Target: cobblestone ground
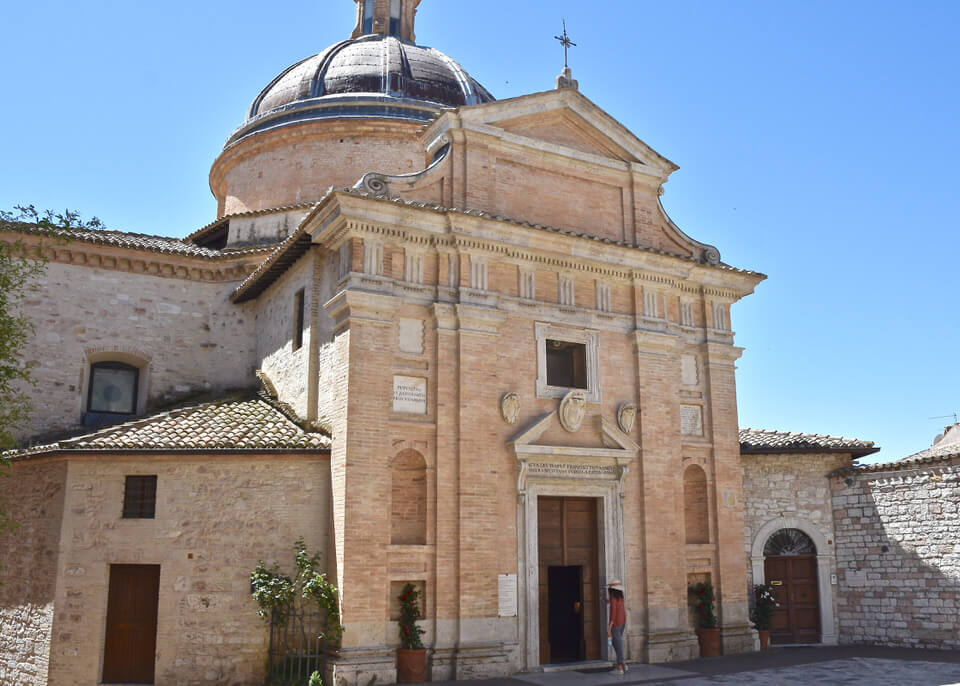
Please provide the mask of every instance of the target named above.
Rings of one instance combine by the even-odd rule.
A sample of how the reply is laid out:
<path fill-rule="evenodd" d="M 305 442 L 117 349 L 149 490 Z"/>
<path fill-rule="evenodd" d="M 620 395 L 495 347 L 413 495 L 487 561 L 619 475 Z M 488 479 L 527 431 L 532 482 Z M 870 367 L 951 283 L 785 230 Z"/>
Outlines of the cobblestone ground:
<path fill-rule="evenodd" d="M 960 686 L 960 651 L 931 651 L 851 647 L 847 648 L 791 650 L 661 665 L 634 664 L 622 677 L 602 667 L 589 669 L 518 675 L 509 679 L 470 682 L 475 686 L 779 686 Z"/>

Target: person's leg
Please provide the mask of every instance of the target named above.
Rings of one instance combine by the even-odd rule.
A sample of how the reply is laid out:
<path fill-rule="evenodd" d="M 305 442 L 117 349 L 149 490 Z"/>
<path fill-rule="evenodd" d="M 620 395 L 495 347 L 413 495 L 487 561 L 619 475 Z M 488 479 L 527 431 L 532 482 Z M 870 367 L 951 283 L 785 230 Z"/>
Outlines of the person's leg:
<path fill-rule="evenodd" d="M 624 654 L 623 636 L 625 625 L 611 627 L 613 628 L 611 633 L 613 646 L 616 654 L 618 669 L 623 670 L 625 665 Z"/>

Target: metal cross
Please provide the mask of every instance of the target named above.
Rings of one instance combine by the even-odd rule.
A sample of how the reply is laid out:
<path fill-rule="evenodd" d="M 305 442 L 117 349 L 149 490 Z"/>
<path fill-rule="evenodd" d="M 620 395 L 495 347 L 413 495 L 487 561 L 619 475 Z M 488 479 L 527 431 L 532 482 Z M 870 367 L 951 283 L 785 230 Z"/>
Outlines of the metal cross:
<path fill-rule="evenodd" d="M 568 68 L 568 50 L 571 46 L 576 48 L 577 44 L 571 41 L 566 30 L 565 19 L 563 19 L 563 36 L 555 36 L 555 39 L 559 41 L 564 46 L 565 68 Z"/>

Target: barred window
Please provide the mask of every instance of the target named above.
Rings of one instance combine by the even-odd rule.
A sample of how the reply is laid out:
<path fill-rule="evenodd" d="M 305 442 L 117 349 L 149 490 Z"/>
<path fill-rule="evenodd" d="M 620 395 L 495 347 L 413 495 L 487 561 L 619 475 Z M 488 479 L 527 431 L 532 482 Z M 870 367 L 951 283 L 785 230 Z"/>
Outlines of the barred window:
<path fill-rule="evenodd" d="M 155 517 L 157 475 L 126 475 L 123 508 L 123 518 L 146 518 L 151 519 Z"/>

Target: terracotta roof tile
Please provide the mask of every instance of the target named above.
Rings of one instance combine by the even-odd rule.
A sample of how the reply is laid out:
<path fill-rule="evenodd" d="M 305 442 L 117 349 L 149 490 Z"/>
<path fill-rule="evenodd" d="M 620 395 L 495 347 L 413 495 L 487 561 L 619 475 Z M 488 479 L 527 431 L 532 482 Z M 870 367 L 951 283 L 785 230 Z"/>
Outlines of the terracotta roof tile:
<path fill-rule="evenodd" d="M 152 252 L 157 253 L 184 256 L 205 259 L 215 259 L 248 252 L 254 253 L 267 251 L 274 246 L 260 246 L 243 250 L 229 251 L 220 251 L 198 246 L 180 239 L 110 230 L 62 229 L 51 232 L 39 229 L 36 225 L 23 223 L 8 223 L 0 222 L 0 232 L 20 233 L 30 235 L 48 235 L 54 240 L 58 239 Z"/>
<path fill-rule="evenodd" d="M 738 432 L 742 453 L 804 453 L 827 452 L 850 452 L 853 457 L 860 457 L 880 451 L 872 441 L 867 441 L 826 435 L 758 429 L 743 428 Z"/>
<path fill-rule="evenodd" d="M 242 394 L 215 401 L 188 406 L 112 426 L 81 436 L 6 454 L 11 459 L 20 459 L 43 453 L 67 451 L 107 452 L 112 451 L 179 451 L 183 450 L 236 451 L 280 451 L 329 450 L 331 438 L 318 432 L 308 432 L 289 418 L 283 407 L 265 397 Z"/>

